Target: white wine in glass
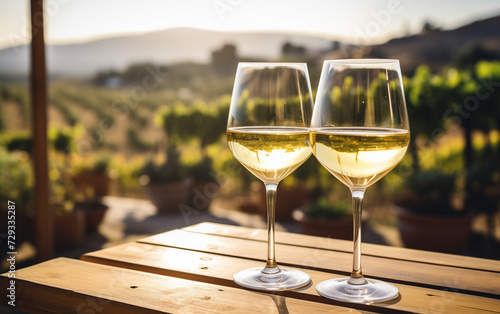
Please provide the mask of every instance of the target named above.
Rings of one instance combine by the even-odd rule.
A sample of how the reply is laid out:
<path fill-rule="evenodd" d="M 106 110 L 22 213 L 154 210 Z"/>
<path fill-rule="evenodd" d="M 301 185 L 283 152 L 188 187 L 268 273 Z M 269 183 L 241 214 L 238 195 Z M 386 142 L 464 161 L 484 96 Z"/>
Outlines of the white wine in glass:
<path fill-rule="evenodd" d="M 362 204 L 365 190 L 388 173 L 404 158 L 410 139 L 409 125 L 399 64 L 398 60 L 370 59 L 325 61 L 320 80 L 311 125 L 311 144 L 315 157 L 330 173 L 351 189 L 353 203 L 354 233 L 353 268 L 350 277 L 330 279 L 319 283 L 316 288 L 320 295 L 336 300 L 357 303 L 369 303 L 385 301 L 395 298 L 399 295 L 398 289 L 391 284 L 378 280 L 365 278 L 362 273 L 361 262 L 361 228 Z"/>
<path fill-rule="evenodd" d="M 265 266 L 242 270 L 234 275 L 234 281 L 244 287 L 261 290 L 287 290 L 307 285 L 310 281 L 310 276 L 302 271 L 278 267 L 275 255 L 275 236 L 274 231 L 277 185 L 311 156 L 309 128 L 313 105 L 309 79 L 306 64 L 298 63 L 239 63 L 232 96 L 227 128 L 227 139 L 229 147 L 236 159 L 253 174 L 263 182 L 266 188 L 268 240 L 267 259 Z"/>
<path fill-rule="evenodd" d="M 264 182 L 278 182 L 285 178 L 302 164 L 311 154 L 311 150 L 308 144 L 309 138 L 309 131 L 303 128 L 283 127 L 237 127 L 233 128 L 228 128 L 227 133 L 228 144 L 236 159 L 240 161 L 247 169 Z"/>

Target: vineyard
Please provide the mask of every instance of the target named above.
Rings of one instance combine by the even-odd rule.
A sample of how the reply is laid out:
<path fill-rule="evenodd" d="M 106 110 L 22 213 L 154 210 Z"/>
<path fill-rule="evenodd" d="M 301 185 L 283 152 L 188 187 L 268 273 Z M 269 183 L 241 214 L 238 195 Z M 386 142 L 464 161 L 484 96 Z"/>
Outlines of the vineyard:
<path fill-rule="evenodd" d="M 207 86 L 200 85 L 196 78 L 185 76 L 185 80 L 194 84 L 188 91 L 181 86 L 161 85 L 151 90 L 133 84 L 117 88 L 106 88 L 93 82 L 62 80 L 52 83 L 49 90 L 49 131 L 50 154 L 57 163 L 64 164 L 68 173 L 87 167 L 92 167 L 91 162 L 105 156 L 109 161 L 107 170 L 114 181 L 110 194 L 142 197 L 140 177 L 150 171 L 158 171 L 160 164 L 166 162 L 168 149 L 174 147 L 178 154 L 177 175 L 206 175 L 211 171 L 220 172 L 232 158 L 225 141 L 225 129 L 231 89 L 230 79 L 224 79 L 223 83 L 207 78 Z M 499 144 L 500 112 L 500 63 L 482 61 L 471 66 L 459 68 L 449 67 L 438 73 L 432 73 L 427 66 L 420 66 L 411 77 L 404 77 L 404 83 L 412 135 L 412 144 L 405 160 L 383 180 L 381 186 L 387 193 L 401 189 L 415 174 L 436 171 L 453 175 L 453 194 L 466 196 L 460 200 L 462 205 L 481 198 L 481 192 L 500 185 Z M 28 87 L 20 84 L 0 84 L 0 143 L 3 155 L 24 151 L 30 154 L 30 110 Z M 323 192 L 337 183 L 312 158 L 287 181 L 299 180 Z M 251 175 L 241 175 L 234 186 L 243 188 L 253 179 Z M 56 167 L 51 178 L 57 180 Z M 1 184 L 9 184 L 3 179 Z"/>

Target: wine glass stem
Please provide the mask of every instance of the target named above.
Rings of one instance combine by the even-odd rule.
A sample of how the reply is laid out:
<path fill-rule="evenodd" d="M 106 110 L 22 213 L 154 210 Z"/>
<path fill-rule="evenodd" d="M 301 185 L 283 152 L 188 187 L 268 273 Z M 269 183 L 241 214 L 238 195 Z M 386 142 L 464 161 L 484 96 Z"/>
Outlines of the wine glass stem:
<path fill-rule="evenodd" d="M 361 236 L 362 214 L 362 205 L 365 189 L 359 190 L 352 190 L 353 216 L 353 222 L 354 226 L 353 231 L 353 268 L 350 277 L 348 281 L 351 284 L 362 284 L 367 283 L 362 274 L 361 261 Z"/>
<path fill-rule="evenodd" d="M 275 254 L 275 216 L 276 204 L 277 184 L 271 184 L 265 183 L 266 190 L 267 212 L 267 221 L 268 241 L 268 245 L 266 266 L 263 271 L 269 273 L 274 273 L 279 271 L 276 261 Z"/>

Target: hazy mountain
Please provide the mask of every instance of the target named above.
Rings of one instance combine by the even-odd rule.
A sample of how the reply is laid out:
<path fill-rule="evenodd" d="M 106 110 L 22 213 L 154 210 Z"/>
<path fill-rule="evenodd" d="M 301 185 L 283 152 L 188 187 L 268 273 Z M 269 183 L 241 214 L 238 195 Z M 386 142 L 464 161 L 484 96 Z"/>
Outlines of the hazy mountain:
<path fill-rule="evenodd" d="M 166 64 L 189 61 L 206 63 L 210 62 L 212 51 L 219 49 L 226 43 L 236 44 L 238 56 L 259 58 L 266 60 L 276 60 L 280 57 L 282 45 L 286 42 L 306 46 L 309 51 L 314 50 L 322 53 L 317 54 L 318 58 L 325 59 L 352 57 L 343 49 L 327 52 L 333 48 L 332 40 L 318 37 L 277 33 L 251 33 L 221 32 L 187 28 L 178 28 L 137 35 L 103 39 L 79 44 L 47 46 L 47 62 L 50 75 L 66 74 L 71 75 L 91 75 L 100 70 L 113 69 L 121 70 L 132 63 L 148 61 Z M 431 30 L 415 35 L 391 40 L 384 44 L 367 47 L 363 51 L 362 56 L 400 59 L 403 68 L 409 70 L 422 63 L 427 63 L 436 70 L 452 60 L 454 55 L 468 45 L 479 44 L 485 48 L 496 53 L 500 52 L 500 16 L 470 23 L 454 30 Z M 29 46 L 18 46 L 0 50 L 0 74 L 28 74 L 29 56 Z"/>
<path fill-rule="evenodd" d="M 328 49 L 332 43 L 326 39 L 280 33 L 229 33 L 187 28 L 176 28 L 146 34 L 105 39 L 80 44 L 62 45 L 47 45 L 47 65 L 50 74 L 88 75 L 104 69 L 122 69 L 131 63 L 136 62 L 150 61 L 167 64 L 185 61 L 203 62 L 208 63 L 211 57 L 211 51 L 218 49 L 226 43 L 236 44 L 238 55 L 266 59 L 277 59 L 280 55 L 282 45 L 287 41 L 313 49 Z M 29 46 L 24 45 L 0 50 L 0 73 L 7 73 L 12 74 L 27 73 L 29 62 Z"/>
<path fill-rule="evenodd" d="M 403 68 L 409 69 L 413 69 L 420 64 L 425 63 L 435 70 L 451 62 L 458 53 L 465 53 L 466 49 L 471 49 L 473 45 L 478 45 L 491 52 L 500 58 L 500 16 L 470 23 L 469 24 L 453 30 L 430 30 L 417 35 L 393 39 L 384 44 L 371 47 L 370 51 L 368 55 L 373 57 L 390 58 L 396 58 L 400 60 Z"/>

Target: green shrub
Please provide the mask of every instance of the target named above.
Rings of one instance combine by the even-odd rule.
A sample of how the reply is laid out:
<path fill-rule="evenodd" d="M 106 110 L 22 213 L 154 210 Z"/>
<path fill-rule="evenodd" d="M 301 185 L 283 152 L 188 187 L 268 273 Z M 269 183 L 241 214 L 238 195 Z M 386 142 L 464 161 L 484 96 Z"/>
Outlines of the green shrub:
<path fill-rule="evenodd" d="M 151 159 L 147 162 L 141 170 L 140 173 L 141 176 L 146 176 L 147 178 L 146 182 L 151 183 L 161 183 L 165 182 L 176 181 L 186 176 L 187 172 L 186 168 L 181 164 L 180 159 L 180 154 L 175 145 L 171 145 L 167 150 L 166 159 L 164 162 L 158 163 Z"/>
<path fill-rule="evenodd" d="M 28 211 L 32 199 L 33 179 L 32 167 L 30 163 L 28 155 L 24 152 L 20 151 L 14 152 L 9 152 L 0 146 L 0 200 L 1 204 L 7 204 L 8 200 L 15 202 L 17 210 Z"/>
<path fill-rule="evenodd" d="M 0 134 L 0 144 L 4 147 L 9 151 L 24 151 L 31 155 L 32 149 L 32 140 L 31 136 L 29 132 L 21 131 L 16 131 L 14 132 L 7 132 Z"/>
<path fill-rule="evenodd" d="M 323 197 L 314 202 L 308 205 L 304 208 L 304 212 L 308 217 L 316 219 L 339 219 L 349 217 L 352 213 L 351 209 L 351 205 L 349 202 L 342 200 L 335 202 L 330 202 L 327 198 Z"/>

